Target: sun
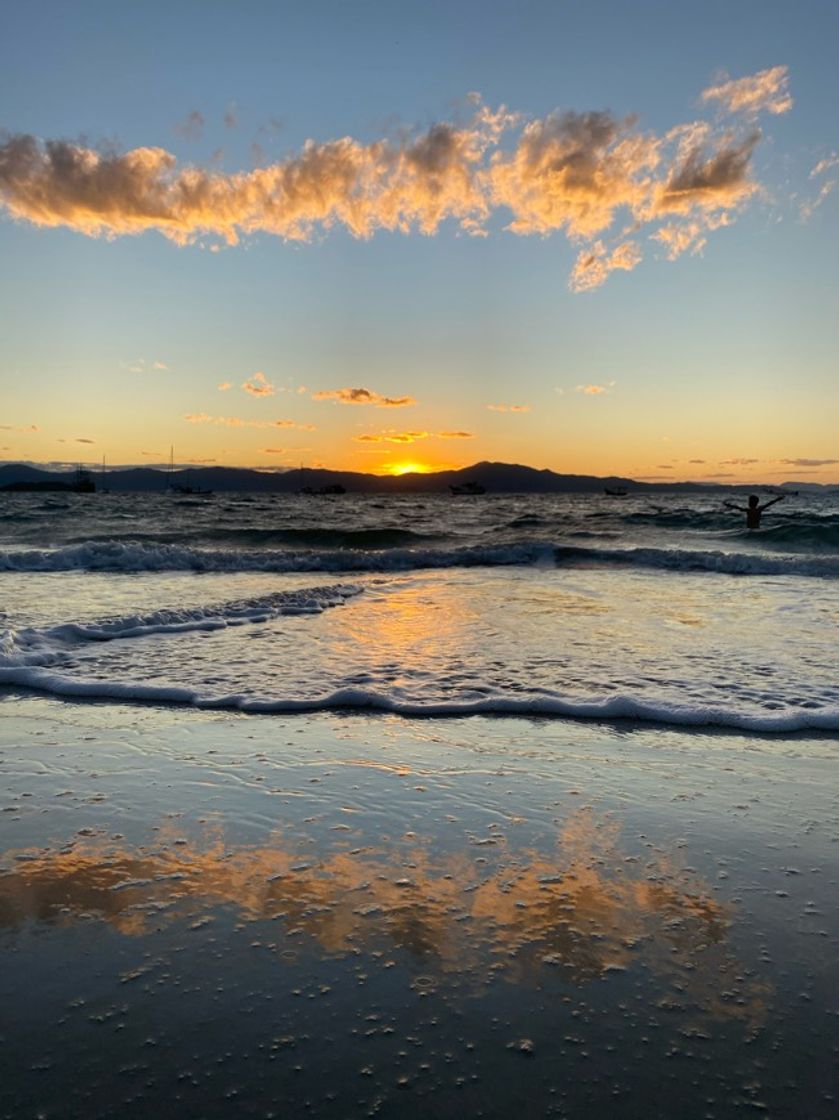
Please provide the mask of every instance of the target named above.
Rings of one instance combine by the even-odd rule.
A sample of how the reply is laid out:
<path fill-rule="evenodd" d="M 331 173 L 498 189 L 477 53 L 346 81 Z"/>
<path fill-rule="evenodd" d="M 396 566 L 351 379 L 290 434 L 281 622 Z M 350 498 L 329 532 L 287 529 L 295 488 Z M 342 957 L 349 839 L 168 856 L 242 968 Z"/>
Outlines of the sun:
<path fill-rule="evenodd" d="M 402 461 L 395 463 L 387 464 L 385 468 L 390 475 L 401 475 L 411 473 L 427 473 L 429 469 L 426 465 L 411 461 Z"/>

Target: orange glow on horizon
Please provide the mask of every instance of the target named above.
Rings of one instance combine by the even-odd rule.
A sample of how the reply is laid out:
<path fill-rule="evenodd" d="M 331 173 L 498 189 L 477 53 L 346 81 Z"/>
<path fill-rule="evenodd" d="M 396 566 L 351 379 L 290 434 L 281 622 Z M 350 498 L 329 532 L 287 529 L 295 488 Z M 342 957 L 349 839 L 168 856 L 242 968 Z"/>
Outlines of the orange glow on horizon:
<path fill-rule="evenodd" d="M 383 464 L 383 472 L 396 476 L 411 473 L 425 474 L 430 472 L 432 468 L 427 465 L 411 461 L 405 461 L 389 464 Z"/>

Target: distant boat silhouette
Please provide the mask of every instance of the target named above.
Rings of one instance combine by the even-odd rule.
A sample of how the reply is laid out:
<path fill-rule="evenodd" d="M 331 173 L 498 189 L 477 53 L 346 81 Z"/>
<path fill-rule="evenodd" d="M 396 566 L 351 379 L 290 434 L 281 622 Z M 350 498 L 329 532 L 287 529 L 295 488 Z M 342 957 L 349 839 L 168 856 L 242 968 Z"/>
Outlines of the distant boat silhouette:
<path fill-rule="evenodd" d="M 452 496 L 476 496 L 485 494 L 486 490 L 484 486 L 474 481 L 468 481 L 460 485 L 450 484 L 449 488 Z"/>
<path fill-rule="evenodd" d="M 76 470 L 74 482 L 69 488 L 76 493 L 92 493 L 96 491 L 96 485 L 88 471 L 79 465 Z"/>
<path fill-rule="evenodd" d="M 616 487 L 604 487 L 604 493 L 608 496 L 619 497 L 623 497 L 627 496 L 629 492 L 627 488 L 622 486 Z"/>
<path fill-rule="evenodd" d="M 315 487 L 307 486 L 302 488 L 299 493 L 306 496 L 334 496 L 346 494 L 346 488 L 338 483 L 325 485 L 321 487 Z"/>
<path fill-rule="evenodd" d="M 191 471 L 186 471 L 186 484 L 177 484 L 173 481 L 174 475 L 174 460 L 173 445 L 170 448 L 170 461 L 168 491 L 177 496 L 185 496 L 208 497 L 213 495 L 213 491 L 201 488 L 193 488 L 189 483 Z"/>

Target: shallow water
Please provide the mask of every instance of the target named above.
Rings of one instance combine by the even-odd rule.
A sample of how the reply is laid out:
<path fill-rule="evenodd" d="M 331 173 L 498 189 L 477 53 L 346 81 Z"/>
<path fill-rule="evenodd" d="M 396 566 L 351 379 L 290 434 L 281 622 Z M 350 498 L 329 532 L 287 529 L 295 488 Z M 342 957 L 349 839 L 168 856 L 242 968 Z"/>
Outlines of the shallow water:
<path fill-rule="evenodd" d="M 839 549 L 833 537 L 839 514 L 831 497 L 789 499 L 760 533 L 747 534 L 711 497 L 621 500 L 587 496 L 500 496 L 459 502 L 443 497 L 315 500 L 281 496 L 220 496 L 185 512 L 176 498 L 151 495 L 96 495 L 45 501 L 41 495 L 5 496 L 9 515 L 0 549 L 0 584 L 4 629 L 0 637 L 0 685 L 33 687 L 70 697 L 173 702 L 267 711 L 355 707 L 434 716 L 472 711 L 647 720 L 762 730 L 839 729 L 835 642 L 839 611 Z"/>

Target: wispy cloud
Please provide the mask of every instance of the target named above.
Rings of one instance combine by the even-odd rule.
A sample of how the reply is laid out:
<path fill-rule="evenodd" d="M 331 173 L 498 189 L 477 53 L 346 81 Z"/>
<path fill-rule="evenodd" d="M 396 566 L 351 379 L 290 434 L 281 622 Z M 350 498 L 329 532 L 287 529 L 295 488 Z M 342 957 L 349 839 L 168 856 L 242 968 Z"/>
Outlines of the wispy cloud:
<path fill-rule="evenodd" d="M 688 462 L 695 465 L 698 464 L 705 464 L 707 460 L 701 459 L 690 459 Z"/>
<path fill-rule="evenodd" d="M 268 381 L 266 376 L 263 372 L 257 371 L 250 380 L 246 380 L 241 386 L 244 391 L 256 397 L 266 397 L 274 395 L 275 391 L 274 385 Z"/>
<path fill-rule="evenodd" d="M 224 381 L 219 383 L 217 387 L 218 391 L 224 392 L 230 390 L 232 387 L 232 383 L 229 381 Z"/>
<path fill-rule="evenodd" d="M 579 384 L 575 387 L 575 391 L 582 394 L 592 396 L 602 395 L 608 393 L 610 388 L 614 383 L 613 381 L 610 385 L 590 384 Z"/>
<path fill-rule="evenodd" d="M 637 243 L 630 241 L 622 243 L 610 252 L 602 241 L 598 240 L 592 245 L 578 254 L 569 281 L 570 290 L 578 293 L 592 290 L 604 283 L 610 273 L 616 270 L 631 271 L 639 264 L 642 258 L 642 253 Z"/>
<path fill-rule="evenodd" d="M 753 465 L 758 463 L 762 460 L 755 458 L 737 457 L 719 461 L 719 465 L 725 465 L 744 466 Z"/>
<path fill-rule="evenodd" d="M 702 121 L 681 124 L 659 135 L 642 130 L 633 116 L 617 117 L 605 112 L 559 112 L 528 121 L 502 107 L 494 111 L 473 97 L 473 116 L 465 124 L 437 123 L 426 131 L 364 144 L 349 137 L 323 142 L 308 141 L 299 153 L 264 167 L 228 175 L 211 167 L 179 166 L 175 155 L 159 147 L 141 147 L 126 152 L 98 151 L 81 143 L 16 134 L 0 146 L 0 203 L 12 217 L 45 227 L 65 226 L 86 235 L 111 237 L 154 230 L 182 246 L 210 234 L 235 245 L 242 236 L 260 232 L 303 243 L 340 226 L 361 239 L 381 230 L 435 234 L 446 221 L 471 234 L 485 233 L 492 215 L 503 214 L 507 230 L 520 235 L 562 233 L 580 248 L 570 282 L 573 291 L 591 291 L 616 270 L 632 271 L 641 259 L 640 237 L 658 237 L 673 257 L 681 244 L 694 250 L 710 231 L 731 219 L 759 190 L 751 171 L 752 155 L 761 135 L 752 124 L 756 112 L 782 113 L 791 107 L 786 67 L 776 67 L 748 77 L 723 81 L 703 91 L 702 103 L 717 102 L 734 115 L 720 125 Z M 182 135 L 195 136 L 204 120 L 195 110 L 180 127 Z M 632 228 L 635 238 L 626 241 L 619 229 Z"/>
<path fill-rule="evenodd" d="M 785 113 L 792 108 L 793 102 L 788 86 L 788 68 L 782 64 L 740 79 L 722 79 L 719 83 L 704 90 L 701 95 L 702 102 L 718 101 L 723 108 L 733 113 L 757 113 L 764 110 L 776 115 Z"/>
<path fill-rule="evenodd" d="M 522 413 L 530 411 L 531 406 L 527 404 L 516 404 L 492 403 L 486 405 L 486 408 L 491 411 L 506 413 L 510 412 L 515 413 Z"/>
<path fill-rule="evenodd" d="M 153 360 L 150 362 L 143 358 L 140 358 L 125 366 L 129 373 L 142 374 L 150 372 L 158 372 L 169 371 L 169 366 L 164 362 L 158 359 Z"/>
<path fill-rule="evenodd" d="M 300 424 L 290 419 L 264 420 L 251 420 L 229 416 L 215 416 L 202 412 L 185 414 L 184 418 L 188 423 L 243 428 L 269 429 L 273 428 L 294 429 L 311 431 L 315 430 L 315 426 L 310 424 Z"/>
<path fill-rule="evenodd" d="M 376 407 L 403 407 L 416 404 L 416 399 L 410 396 L 392 397 L 384 396 L 374 391 L 362 387 L 356 388 L 347 387 L 334 390 L 312 392 L 312 398 L 319 401 L 332 400 L 342 404 L 351 405 L 372 405 Z"/>
<path fill-rule="evenodd" d="M 416 431 L 404 431 L 390 430 L 379 433 L 364 434 L 354 437 L 356 441 L 370 443 L 380 443 L 384 442 L 402 444 L 412 443 L 429 437 L 429 432 L 420 430 Z"/>
<path fill-rule="evenodd" d="M 782 464 L 799 467 L 819 467 L 839 464 L 839 459 L 835 459 L 829 458 L 825 459 L 811 458 L 787 458 L 779 460 Z"/>
<path fill-rule="evenodd" d="M 238 112 L 235 103 L 231 103 L 228 107 L 224 114 L 223 119 L 225 127 L 231 129 L 236 127 L 239 122 Z"/>
<path fill-rule="evenodd" d="M 19 426 L 0 424 L 0 430 L 17 432 L 22 433 L 30 433 L 39 432 L 40 428 L 38 425 L 34 424 L 23 426 Z"/>
<path fill-rule="evenodd" d="M 183 121 L 176 123 L 173 127 L 174 133 L 180 137 L 189 141 L 197 141 L 202 138 L 205 124 L 205 119 L 199 110 L 192 110 Z"/>
<path fill-rule="evenodd" d="M 353 437 L 357 442 L 372 443 L 387 443 L 406 444 L 429 438 L 450 439 L 466 439 L 473 438 L 473 433 L 465 431 L 448 431 L 430 432 L 423 430 L 400 431 L 391 429 L 376 433 L 363 434 Z"/>

